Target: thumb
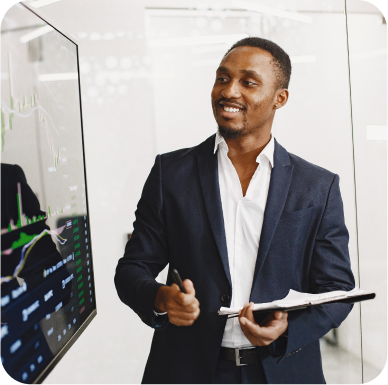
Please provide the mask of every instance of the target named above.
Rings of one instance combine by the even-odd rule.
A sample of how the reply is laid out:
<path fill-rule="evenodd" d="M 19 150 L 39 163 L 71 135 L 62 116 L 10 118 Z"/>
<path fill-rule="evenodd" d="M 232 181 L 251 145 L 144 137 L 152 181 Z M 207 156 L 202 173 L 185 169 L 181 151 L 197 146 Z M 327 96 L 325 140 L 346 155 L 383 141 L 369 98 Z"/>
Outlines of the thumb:
<path fill-rule="evenodd" d="M 252 322 L 247 318 L 245 317 L 241 317 L 240 320 L 240 325 L 244 326 L 252 333 L 257 332 L 257 328 L 260 326 Z"/>
<path fill-rule="evenodd" d="M 191 280 L 187 279 L 185 279 L 182 283 L 188 295 L 189 294 L 193 294 L 195 297 L 195 291 L 194 286 Z"/>

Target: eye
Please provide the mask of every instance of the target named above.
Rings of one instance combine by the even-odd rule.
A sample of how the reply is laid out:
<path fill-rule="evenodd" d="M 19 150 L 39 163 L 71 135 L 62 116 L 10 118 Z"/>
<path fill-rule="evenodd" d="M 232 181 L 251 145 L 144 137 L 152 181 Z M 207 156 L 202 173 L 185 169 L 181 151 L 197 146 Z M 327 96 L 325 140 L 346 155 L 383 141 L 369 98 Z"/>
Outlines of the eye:
<path fill-rule="evenodd" d="M 246 80 L 242 82 L 245 86 L 255 86 L 258 84 L 253 82 L 247 81 Z"/>
<path fill-rule="evenodd" d="M 227 81 L 228 79 L 224 77 L 217 77 L 217 82 L 222 83 Z"/>

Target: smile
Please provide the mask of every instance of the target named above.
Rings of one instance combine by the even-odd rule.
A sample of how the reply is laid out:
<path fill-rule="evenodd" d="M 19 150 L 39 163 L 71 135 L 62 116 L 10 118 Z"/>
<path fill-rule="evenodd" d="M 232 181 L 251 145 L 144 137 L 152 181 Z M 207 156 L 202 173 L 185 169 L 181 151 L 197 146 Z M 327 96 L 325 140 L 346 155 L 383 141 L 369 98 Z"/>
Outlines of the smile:
<path fill-rule="evenodd" d="M 224 111 L 229 112 L 235 112 L 233 113 L 238 112 L 242 110 L 238 108 L 234 108 L 223 106 Z"/>

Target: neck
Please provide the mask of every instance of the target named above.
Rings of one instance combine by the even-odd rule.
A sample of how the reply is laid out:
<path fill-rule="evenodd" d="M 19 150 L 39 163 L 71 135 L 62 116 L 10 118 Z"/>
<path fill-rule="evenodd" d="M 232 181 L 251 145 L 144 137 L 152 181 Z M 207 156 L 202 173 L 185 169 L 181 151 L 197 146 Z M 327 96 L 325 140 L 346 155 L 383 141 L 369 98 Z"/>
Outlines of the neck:
<path fill-rule="evenodd" d="M 230 139 L 225 140 L 227 144 L 229 149 L 228 154 L 229 157 L 251 157 L 255 159 L 269 142 L 271 138 L 271 131 L 267 132 L 251 133 L 242 136 L 238 138 Z"/>
<path fill-rule="evenodd" d="M 269 131 L 265 134 L 257 134 L 251 133 L 238 138 L 226 140 L 229 150 L 227 155 L 231 161 L 239 177 L 241 185 L 243 196 L 245 196 L 247 190 L 251 179 L 258 165 L 256 160 L 258 156 L 269 142 L 271 137 L 271 132 Z"/>

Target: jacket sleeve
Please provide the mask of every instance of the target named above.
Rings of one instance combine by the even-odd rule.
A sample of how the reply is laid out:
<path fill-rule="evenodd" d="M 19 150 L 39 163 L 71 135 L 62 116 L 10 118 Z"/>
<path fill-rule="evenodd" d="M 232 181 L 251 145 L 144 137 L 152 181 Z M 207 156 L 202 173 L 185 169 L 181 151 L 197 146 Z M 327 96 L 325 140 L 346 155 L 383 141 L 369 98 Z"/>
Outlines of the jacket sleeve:
<path fill-rule="evenodd" d="M 351 268 L 348 248 L 349 236 L 344 219 L 343 205 L 339 187 L 339 176 L 335 174 L 330 188 L 325 208 L 314 244 L 310 270 L 310 293 L 320 293 L 338 290 L 351 291 L 355 286 L 354 278 Z M 279 361 L 296 353 L 311 343 L 321 338 L 333 328 L 337 328 L 347 316 L 352 308 L 350 304 L 335 303 L 311 307 L 305 310 L 288 312 L 288 337 L 287 346 L 283 355 Z"/>
<path fill-rule="evenodd" d="M 127 243 L 124 255 L 118 262 L 115 278 L 115 285 L 120 299 L 137 313 L 143 322 L 154 328 L 160 329 L 167 325 L 168 316 L 156 316 L 154 312 L 154 302 L 159 287 L 164 285 L 158 283 L 155 279 L 168 263 L 168 254 L 163 207 L 161 159 L 159 154 L 144 186 L 142 194 L 135 213 L 134 231 L 131 238 Z"/>

